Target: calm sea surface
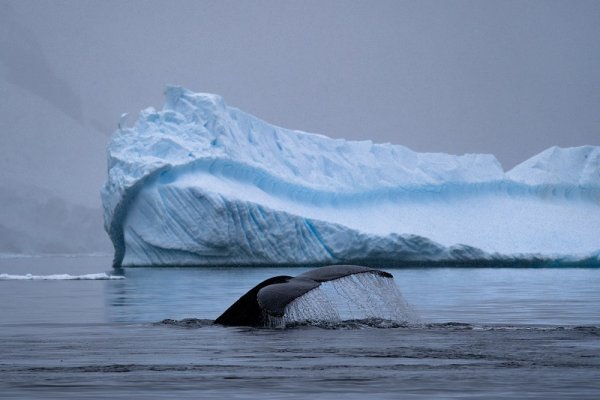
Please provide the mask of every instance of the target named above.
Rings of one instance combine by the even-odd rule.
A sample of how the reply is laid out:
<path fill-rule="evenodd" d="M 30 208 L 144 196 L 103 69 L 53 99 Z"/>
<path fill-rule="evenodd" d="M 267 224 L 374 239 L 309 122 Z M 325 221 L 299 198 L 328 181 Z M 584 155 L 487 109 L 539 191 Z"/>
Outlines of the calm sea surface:
<path fill-rule="evenodd" d="M 0 280 L 0 398 L 263 398 L 535 398 L 600 399 L 600 269 L 436 268 L 386 269 L 394 275 L 397 286 L 420 319 L 416 326 L 389 328 L 344 324 L 330 328 L 307 326 L 285 329 L 224 328 L 210 323 L 246 290 L 268 277 L 281 274 L 295 275 L 307 270 L 303 268 L 144 268 L 123 270 L 123 280 Z M 0 259 L 0 274 L 21 275 L 87 274 L 104 272 L 115 274 L 107 257 L 55 258 Z"/>

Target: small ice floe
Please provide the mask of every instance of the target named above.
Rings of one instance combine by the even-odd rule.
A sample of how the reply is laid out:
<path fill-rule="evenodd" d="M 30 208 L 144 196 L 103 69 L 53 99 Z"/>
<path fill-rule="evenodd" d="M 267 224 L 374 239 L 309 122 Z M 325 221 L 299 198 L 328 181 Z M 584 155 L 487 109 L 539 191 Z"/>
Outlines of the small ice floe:
<path fill-rule="evenodd" d="M 22 275 L 0 274 L 0 280 L 116 280 L 125 279 L 125 276 L 114 275 L 110 275 L 106 273 L 93 273 L 91 274 L 77 275 L 63 274 L 41 275 L 36 275 L 28 274 Z"/>

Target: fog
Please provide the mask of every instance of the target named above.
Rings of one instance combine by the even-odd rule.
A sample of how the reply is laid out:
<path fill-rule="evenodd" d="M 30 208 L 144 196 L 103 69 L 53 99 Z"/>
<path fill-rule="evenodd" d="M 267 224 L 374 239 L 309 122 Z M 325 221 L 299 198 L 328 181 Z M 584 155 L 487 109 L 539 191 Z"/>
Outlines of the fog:
<path fill-rule="evenodd" d="M 219 93 L 228 103 L 277 125 L 346 139 L 364 139 L 405 145 L 415 150 L 453 153 L 493 153 L 507 169 L 550 146 L 600 145 L 600 1 L 250 1 L 0 1 L 0 253 L 71 252 L 110 251 L 110 245 L 102 229 L 99 190 L 106 176 L 106 145 L 122 113 L 131 113 L 130 124 L 141 108 L 162 106 L 162 93 L 166 84 L 179 84 L 195 91 Z"/>

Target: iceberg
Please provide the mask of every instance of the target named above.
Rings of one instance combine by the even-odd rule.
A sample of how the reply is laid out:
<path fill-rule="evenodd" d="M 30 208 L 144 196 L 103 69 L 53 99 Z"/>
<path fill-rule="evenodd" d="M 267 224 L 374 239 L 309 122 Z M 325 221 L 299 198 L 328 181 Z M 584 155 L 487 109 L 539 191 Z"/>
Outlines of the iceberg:
<path fill-rule="evenodd" d="M 114 266 L 175 265 L 317 265 L 347 263 L 390 265 L 410 263 L 510 261 L 600 263 L 600 147 L 551 148 L 506 172 L 493 155 L 476 154 L 454 155 L 438 153 L 419 153 L 399 145 L 344 140 L 277 127 L 226 104 L 221 96 L 192 92 L 180 87 L 167 87 L 166 100 L 163 110 L 145 109 L 131 128 L 120 124 L 108 147 L 108 179 L 101 191 L 106 229 L 115 248 Z"/>

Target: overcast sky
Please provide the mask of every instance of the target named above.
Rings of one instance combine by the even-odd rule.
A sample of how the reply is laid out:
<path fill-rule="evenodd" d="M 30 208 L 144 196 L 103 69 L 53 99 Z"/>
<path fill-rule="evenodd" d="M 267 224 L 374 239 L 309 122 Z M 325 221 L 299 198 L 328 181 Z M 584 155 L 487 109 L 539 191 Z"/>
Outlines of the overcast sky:
<path fill-rule="evenodd" d="M 94 1 L 0 1 L 0 165 L 5 181 L 25 180 L 34 185 L 58 188 L 57 192 L 94 202 L 106 173 L 104 145 L 124 111 L 134 115 L 147 106 L 163 107 L 162 93 L 166 84 L 179 84 L 193 90 L 221 94 L 228 103 L 276 125 L 348 139 L 364 139 L 405 145 L 415 150 L 459 154 L 475 152 L 494 153 L 506 169 L 552 145 L 571 146 L 600 143 L 600 1 Z"/>

